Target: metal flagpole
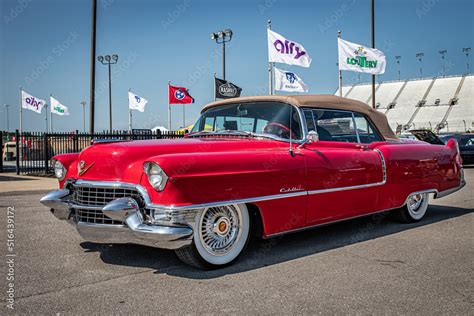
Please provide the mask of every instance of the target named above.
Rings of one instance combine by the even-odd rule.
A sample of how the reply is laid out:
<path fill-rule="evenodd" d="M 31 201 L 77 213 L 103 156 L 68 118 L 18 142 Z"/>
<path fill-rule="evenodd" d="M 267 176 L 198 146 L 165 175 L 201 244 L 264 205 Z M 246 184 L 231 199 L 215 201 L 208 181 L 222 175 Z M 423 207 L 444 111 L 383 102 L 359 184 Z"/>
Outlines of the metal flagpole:
<path fill-rule="evenodd" d="M 48 133 L 48 104 L 45 104 L 45 113 L 46 129 L 46 133 Z"/>
<path fill-rule="evenodd" d="M 341 97 L 343 96 L 342 91 L 342 74 L 341 67 L 338 61 L 339 79 L 339 96 Z M 342 38 L 341 37 L 341 31 L 338 31 L 338 39 Z M 338 44 L 339 46 L 339 43 Z"/>
<path fill-rule="evenodd" d="M 168 128 L 170 132 L 171 130 L 171 108 L 169 95 L 170 87 L 170 81 L 168 81 Z"/>
<path fill-rule="evenodd" d="M 128 105 L 129 113 L 129 130 L 131 133 L 132 129 L 132 112 L 130 106 L 130 100 L 129 102 L 129 107 Z M 129 92 L 131 92 L 131 89 L 129 89 Z"/>
<path fill-rule="evenodd" d="M 217 100 L 216 95 L 216 72 L 214 72 L 214 92 L 213 90 L 214 97 L 214 101 L 215 101 Z"/>
<path fill-rule="evenodd" d="M 23 125 L 22 120 L 22 88 L 20 85 L 19 89 L 20 93 L 19 100 L 19 106 L 20 126 L 19 125 L 20 136 L 22 133 L 22 129 Z"/>
<path fill-rule="evenodd" d="M 50 108 L 50 132 L 53 133 L 53 109 L 51 105 Z M 51 100 L 52 94 L 50 94 L 50 102 Z"/>
<path fill-rule="evenodd" d="M 375 48 L 375 42 L 374 23 L 374 0 L 371 0 L 371 23 L 372 43 L 372 48 Z M 372 78 L 372 106 L 375 110 L 376 107 L 375 94 L 375 76 L 373 73 Z"/>
<path fill-rule="evenodd" d="M 269 88 L 269 95 L 272 95 L 273 93 L 273 64 L 270 62 L 269 61 L 268 70 Z M 271 29 L 271 20 L 269 19 L 267 23 L 267 27 L 270 31 Z"/>

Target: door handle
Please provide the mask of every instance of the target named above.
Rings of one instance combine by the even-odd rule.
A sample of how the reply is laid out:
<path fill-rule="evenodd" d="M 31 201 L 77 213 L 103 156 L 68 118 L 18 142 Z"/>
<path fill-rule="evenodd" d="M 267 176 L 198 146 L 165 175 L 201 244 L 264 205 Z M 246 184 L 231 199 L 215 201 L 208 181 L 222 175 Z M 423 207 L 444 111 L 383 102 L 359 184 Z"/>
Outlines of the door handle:
<path fill-rule="evenodd" d="M 358 149 L 366 151 L 369 150 L 368 147 L 368 145 L 363 144 L 360 144 L 356 145 L 356 149 L 357 147 Z"/>

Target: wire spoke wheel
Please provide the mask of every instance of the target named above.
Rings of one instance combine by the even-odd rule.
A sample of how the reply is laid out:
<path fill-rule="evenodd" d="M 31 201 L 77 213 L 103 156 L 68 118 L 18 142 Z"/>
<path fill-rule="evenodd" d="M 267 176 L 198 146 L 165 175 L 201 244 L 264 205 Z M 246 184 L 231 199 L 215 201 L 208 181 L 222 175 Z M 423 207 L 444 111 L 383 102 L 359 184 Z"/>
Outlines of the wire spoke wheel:
<path fill-rule="evenodd" d="M 227 253 L 230 249 L 240 237 L 241 233 L 240 225 L 242 220 L 240 213 L 234 205 L 227 206 L 213 207 L 206 210 L 203 214 L 199 229 L 201 242 L 205 247 L 208 252 L 214 255 L 219 255 Z"/>
<path fill-rule="evenodd" d="M 214 268 L 223 266 L 228 264 L 235 260 L 245 247 L 249 238 L 250 222 L 248 210 L 245 204 L 232 204 L 221 206 L 204 208 L 197 213 L 194 230 L 193 245 L 186 248 L 178 249 L 176 252 L 179 258 L 186 263 L 201 268 Z"/>
<path fill-rule="evenodd" d="M 419 221 L 424 217 L 427 211 L 429 199 L 429 193 L 417 193 L 411 195 L 407 198 L 406 205 L 398 210 L 398 219 L 406 223 L 411 223 Z"/>

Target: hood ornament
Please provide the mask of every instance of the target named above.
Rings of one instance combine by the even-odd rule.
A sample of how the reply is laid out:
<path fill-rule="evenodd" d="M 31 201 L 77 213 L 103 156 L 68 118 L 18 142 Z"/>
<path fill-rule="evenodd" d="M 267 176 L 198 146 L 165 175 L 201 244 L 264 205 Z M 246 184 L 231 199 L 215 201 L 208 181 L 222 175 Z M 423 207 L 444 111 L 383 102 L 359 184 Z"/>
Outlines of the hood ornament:
<path fill-rule="evenodd" d="M 78 164 L 78 175 L 81 176 L 91 168 L 94 164 L 94 162 L 93 162 L 87 166 L 86 167 L 86 162 L 83 160 L 81 160 Z"/>

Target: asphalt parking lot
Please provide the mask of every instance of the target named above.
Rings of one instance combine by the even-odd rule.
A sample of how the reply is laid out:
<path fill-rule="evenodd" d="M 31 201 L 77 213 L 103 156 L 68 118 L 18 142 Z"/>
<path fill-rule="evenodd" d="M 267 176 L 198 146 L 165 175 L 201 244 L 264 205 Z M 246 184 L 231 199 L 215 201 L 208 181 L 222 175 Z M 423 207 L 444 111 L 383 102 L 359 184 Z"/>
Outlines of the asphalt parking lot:
<path fill-rule="evenodd" d="M 42 194 L 35 192 L 13 192 L 0 194 L 2 253 L 6 254 L 6 207 L 15 207 L 15 313 L 55 314 L 144 313 L 242 313 L 277 314 L 295 313 L 450 314 L 473 314 L 474 271 L 473 207 L 474 169 L 466 169 L 467 186 L 463 190 L 443 199 L 432 201 L 426 219 L 418 224 L 402 225 L 379 215 L 345 222 L 279 238 L 252 243 L 244 256 L 233 266 L 217 271 L 204 272 L 187 267 L 176 258 L 173 252 L 140 246 L 124 245 L 100 245 L 83 241 L 72 227 L 55 219 L 38 201 Z M 6 302 L 6 264 L 2 264 L 1 299 Z M 4 304 L 1 314 L 8 312 Z"/>

